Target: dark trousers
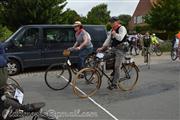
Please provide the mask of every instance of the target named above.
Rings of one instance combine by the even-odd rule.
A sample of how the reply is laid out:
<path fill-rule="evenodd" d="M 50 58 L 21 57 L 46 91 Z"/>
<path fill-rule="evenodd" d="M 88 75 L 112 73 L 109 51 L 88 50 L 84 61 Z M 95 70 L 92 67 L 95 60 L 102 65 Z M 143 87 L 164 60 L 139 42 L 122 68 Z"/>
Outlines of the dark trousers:
<path fill-rule="evenodd" d="M 79 51 L 79 57 L 78 68 L 79 70 L 85 67 L 85 60 L 87 56 L 93 52 L 93 48 L 92 47 L 90 48 L 85 48 Z"/>

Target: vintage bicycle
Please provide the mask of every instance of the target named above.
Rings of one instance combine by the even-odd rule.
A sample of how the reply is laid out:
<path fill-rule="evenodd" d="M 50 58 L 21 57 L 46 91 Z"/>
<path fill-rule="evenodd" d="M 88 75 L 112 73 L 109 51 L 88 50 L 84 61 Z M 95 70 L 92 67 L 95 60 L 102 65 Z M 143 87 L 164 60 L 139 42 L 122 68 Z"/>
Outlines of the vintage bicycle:
<path fill-rule="evenodd" d="M 104 59 L 104 57 L 106 53 L 94 53 L 90 55 L 88 59 L 86 59 L 86 63 L 88 67 L 85 68 L 79 71 L 76 75 L 72 82 L 72 86 L 73 88 L 74 94 L 80 97 L 81 98 L 86 98 L 94 95 L 100 88 L 104 77 L 108 79 L 108 84 L 112 84 L 113 74 L 114 73 L 113 69 L 106 70 L 106 62 L 110 59 L 111 61 L 115 61 L 115 55 L 112 53 L 110 53 L 110 57 L 108 59 Z M 120 76 L 121 74 L 121 77 L 117 83 L 117 87 L 124 91 L 129 91 L 133 89 L 137 83 L 139 76 L 139 70 L 135 63 L 131 57 L 124 56 L 124 61 L 122 64 L 121 71 Z"/>
<path fill-rule="evenodd" d="M 75 74 L 79 71 L 78 70 L 75 65 L 75 64 L 72 63 L 70 59 L 70 55 L 71 51 L 69 50 L 64 50 L 63 53 L 64 57 L 66 57 L 66 59 L 64 63 L 56 63 L 49 66 L 46 71 L 44 76 L 46 85 L 51 89 L 54 90 L 62 90 L 66 88 L 70 83 L 72 80 L 72 73 Z"/>

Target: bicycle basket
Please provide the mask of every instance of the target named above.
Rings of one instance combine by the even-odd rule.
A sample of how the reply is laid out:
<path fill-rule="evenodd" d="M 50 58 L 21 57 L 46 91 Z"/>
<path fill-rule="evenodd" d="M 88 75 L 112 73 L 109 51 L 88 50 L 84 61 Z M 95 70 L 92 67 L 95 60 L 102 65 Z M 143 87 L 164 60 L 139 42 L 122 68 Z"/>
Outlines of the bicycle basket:
<path fill-rule="evenodd" d="M 70 51 L 66 49 L 66 50 L 63 51 L 63 55 L 66 57 L 70 56 Z"/>

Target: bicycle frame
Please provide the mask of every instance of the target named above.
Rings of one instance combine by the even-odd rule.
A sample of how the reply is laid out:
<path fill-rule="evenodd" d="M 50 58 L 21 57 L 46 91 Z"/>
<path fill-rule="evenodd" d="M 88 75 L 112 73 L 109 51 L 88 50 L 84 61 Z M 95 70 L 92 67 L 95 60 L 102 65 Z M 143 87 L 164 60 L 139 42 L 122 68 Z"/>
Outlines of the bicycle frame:
<path fill-rule="evenodd" d="M 101 72 L 102 74 L 102 75 L 99 73 L 101 75 L 101 79 L 103 75 L 108 79 L 108 81 L 112 82 L 111 76 L 110 78 L 105 72 L 104 69 L 100 68 L 102 67 L 99 67 L 105 65 L 105 62 L 108 60 L 102 61 L 103 60 L 97 60 L 95 63 L 95 64 L 94 68 L 98 70 L 98 72 Z M 126 64 L 130 64 L 137 68 L 138 72 L 139 70 L 139 69 L 135 64 L 135 62 L 125 63 L 129 60 L 125 59 L 125 62 L 122 63 L 121 69 L 124 69 L 126 76 L 126 78 L 130 78 L 130 76 L 126 67 L 125 66 Z M 100 64 L 103 62 L 104 62 L 102 65 Z M 114 68 L 113 70 L 113 75 L 114 73 Z"/>

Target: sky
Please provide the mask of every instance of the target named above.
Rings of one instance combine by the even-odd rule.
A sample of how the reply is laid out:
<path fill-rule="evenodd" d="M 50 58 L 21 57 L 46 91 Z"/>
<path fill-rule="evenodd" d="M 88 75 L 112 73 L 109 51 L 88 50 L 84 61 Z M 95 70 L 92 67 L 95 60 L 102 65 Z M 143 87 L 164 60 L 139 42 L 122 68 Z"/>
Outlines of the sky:
<path fill-rule="evenodd" d="M 113 16 L 117 16 L 121 14 L 126 14 L 133 15 L 134 11 L 135 10 L 137 5 L 139 1 L 140 0 L 67 0 L 68 4 L 67 4 L 65 9 L 69 8 L 76 11 L 79 15 L 84 16 L 86 16 L 89 11 L 95 6 L 99 4 L 104 3 L 108 5 L 108 10 L 110 10 L 110 15 Z"/>

